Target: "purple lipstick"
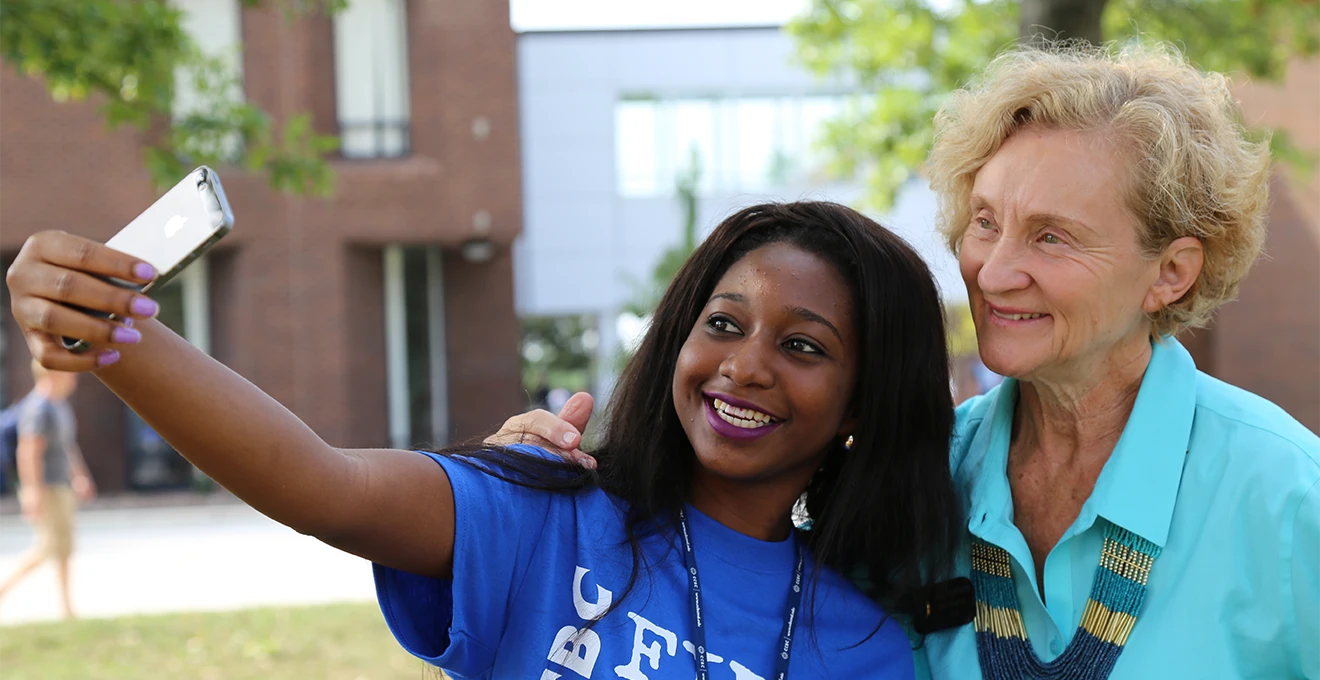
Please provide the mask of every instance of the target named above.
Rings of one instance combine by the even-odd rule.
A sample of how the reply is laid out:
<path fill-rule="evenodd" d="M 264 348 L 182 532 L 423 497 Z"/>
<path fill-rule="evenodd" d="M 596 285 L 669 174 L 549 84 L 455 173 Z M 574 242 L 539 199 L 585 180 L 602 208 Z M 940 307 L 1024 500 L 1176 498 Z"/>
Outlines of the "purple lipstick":
<path fill-rule="evenodd" d="M 771 416 L 771 422 L 760 426 L 751 428 L 739 426 L 725 419 L 726 415 L 744 420 L 748 420 L 738 416 L 722 413 L 716 406 L 716 400 L 734 407 L 764 412 L 749 404 L 722 395 L 710 394 L 704 394 L 704 402 L 707 421 L 715 432 L 722 437 L 736 441 L 749 441 L 758 439 L 772 432 L 782 424 L 782 420 Z"/>

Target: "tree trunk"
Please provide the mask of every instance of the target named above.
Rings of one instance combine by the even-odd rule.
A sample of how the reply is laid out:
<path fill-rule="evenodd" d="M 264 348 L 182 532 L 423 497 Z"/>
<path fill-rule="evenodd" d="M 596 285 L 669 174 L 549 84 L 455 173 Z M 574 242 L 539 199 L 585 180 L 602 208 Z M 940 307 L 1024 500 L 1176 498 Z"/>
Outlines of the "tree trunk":
<path fill-rule="evenodd" d="M 1096 45 L 1102 43 L 1101 15 L 1108 0 L 1022 0 L 1019 36 L 1024 43 L 1037 43 L 1045 39 L 1084 39 Z"/>

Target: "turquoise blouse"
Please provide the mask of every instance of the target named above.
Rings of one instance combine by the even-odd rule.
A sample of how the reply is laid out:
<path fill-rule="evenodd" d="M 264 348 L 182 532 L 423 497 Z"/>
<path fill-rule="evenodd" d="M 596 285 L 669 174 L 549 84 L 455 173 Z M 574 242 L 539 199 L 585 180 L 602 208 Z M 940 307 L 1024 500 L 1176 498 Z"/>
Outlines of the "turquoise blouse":
<path fill-rule="evenodd" d="M 1053 660 L 1063 651 L 1080 624 L 1108 523 L 1116 524 L 1161 546 L 1137 623 L 1110 677 L 1115 680 L 1143 678 L 1320 678 L 1320 439 L 1271 402 L 1199 372 L 1187 351 L 1174 339 L 1153 345 L 1153 353 L 1127 426 L 1078 516 L 1046 559 L 1042 590 L 1026 540 L 1015 526 L 1006 462 L 1018 387 L 1014 380 L 959 406 L 951 464 L 972 535 L 1007 550 L 1029 639 L 1041 661 Z M 974 633 L 971 625 L 927 636 L 917 654 L 918 670 L 936 680 L 981 678 Z M 965 549 L 958 562 L 961 575 L 970 573 L 969 555 Z"/>

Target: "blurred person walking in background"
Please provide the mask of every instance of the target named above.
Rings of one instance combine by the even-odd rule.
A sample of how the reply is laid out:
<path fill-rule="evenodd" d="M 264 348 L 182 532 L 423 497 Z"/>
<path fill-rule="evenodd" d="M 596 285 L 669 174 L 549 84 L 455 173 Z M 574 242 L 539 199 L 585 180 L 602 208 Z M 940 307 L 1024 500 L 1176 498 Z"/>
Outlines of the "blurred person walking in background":
<path fill-rule="evenodd" d="M 92 500 L 96 491 L 76 439 L 76 419 L 68 400 L 77 388 L 78 374 L 48 370 L 35 361 L 31 364 L 35 387 L 19 404 L 17 459 L 20 503 L 23 515 L 36 531 L 36 542 L 19 560 L 17 568 L 0 585 L 0 599 L 47 560 L 55 560 L 62 610 L 65 618 L 73 618 L 70 589 L 70 563 L 73 547 L 74 518 L 78 501 Z"/>

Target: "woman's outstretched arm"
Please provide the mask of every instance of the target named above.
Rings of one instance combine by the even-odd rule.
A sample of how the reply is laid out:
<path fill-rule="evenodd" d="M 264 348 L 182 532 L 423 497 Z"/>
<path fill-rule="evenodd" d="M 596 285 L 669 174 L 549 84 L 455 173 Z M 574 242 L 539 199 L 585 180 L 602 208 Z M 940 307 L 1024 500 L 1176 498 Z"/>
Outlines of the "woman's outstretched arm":
<path fill-rule="evenodd" d="M 102 281 L 94 275 L 144 281 L 135 259 L 94 242 L 59 232 L 43 232 L 30 238 L 8 272 L 13 313 L 35 358 L 51 370 L 91 371 L 190 462 L 264 515 L 346 551 L 397 569 L 425 575 L 449 577 L 452 561 L 455 511 L 450 483 L 442 468 L 426 456 L 399 450 L 345 450 L 332 447 L 269 395 L 154 320 L 155 306 L 147 297 Z M 70 309 L 68 303 L 137 320 L 131 328 Z M 99 349 L 74 355 L 59 344 L 60 336 L 86 338 Z"/>

